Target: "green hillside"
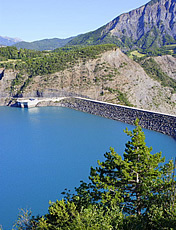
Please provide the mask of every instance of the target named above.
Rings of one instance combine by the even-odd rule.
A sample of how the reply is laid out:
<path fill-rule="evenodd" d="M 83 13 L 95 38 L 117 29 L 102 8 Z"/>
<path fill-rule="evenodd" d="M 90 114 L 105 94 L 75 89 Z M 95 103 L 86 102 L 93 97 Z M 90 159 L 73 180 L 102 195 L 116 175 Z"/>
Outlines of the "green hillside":
<path fill-rule="evenodd" d="M 73 37 L 69 37 L 71 38 L 61 39 L 55 38 L 51 39 L 47 39 L 31 42 L 20 42 L 14 45 L 16 47 L 19 49 L 19 48 L 35 50 L 41 51 L 46 50 L 53 50 L 57 48 L 65 46 L 69 41 L 73 39 Z"/>

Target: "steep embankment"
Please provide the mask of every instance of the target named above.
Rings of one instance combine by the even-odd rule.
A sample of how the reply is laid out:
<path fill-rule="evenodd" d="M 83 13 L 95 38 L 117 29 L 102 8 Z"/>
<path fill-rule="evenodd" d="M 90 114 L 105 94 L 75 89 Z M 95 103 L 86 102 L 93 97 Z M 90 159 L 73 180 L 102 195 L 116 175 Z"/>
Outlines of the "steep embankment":
<path fill-rule="evenodd" d="M 159 56 L 154 58 L 154 59 L 159 65 L 163 72 L 165 73 L 171 78 L 175 80 L 176 80 L 176 58 L 172 57 L 174 56 L 169 55 L 165 55 L 163 56 Z"/>
<path fill-rule="evenodd" d="M 10 91 L 11 85 L 13 80 L 17 78 L 16 77 L 17 72 L 13 70 L 6 70 L 2 68 L 0 68 L 0 105 L 7 105 L 9 102 L 11 94 Z"/>
<path fill-rule="evenodd" d="M 118 49 L 106 52 L 95 59 L 86 60 L 80 60 L 77 64 L 57 73 L 33 77 L 23 89 L 23 97 L 40 95 L 48 97 L 57 95 L 62 93 L 67 95 L 69 94 L 87 96 L 93 99 L 109 102 L 120 104 L 130 105 L 130 104 L 143 109 L 152 110 L 165 113 L 176 114 L 176 93 L 174 92 L 172 87 L 165 87 L 157 80 L 148 75 L 140 65 L 129 58 Z M 21 88 L 24 82 L 16 86 L 17 90 Z M 169 65 L 165 56 L 161 58 Z M 0 80 L 1 90 L 4 83 Z M 6 90 L 8 92 L 9 84 Z M 160 59 L 157 57 L 156 61 Z M 174 62 L 175 58 L 173 58 Z M 163 65 L 163 61 L 161 65 Z"/>

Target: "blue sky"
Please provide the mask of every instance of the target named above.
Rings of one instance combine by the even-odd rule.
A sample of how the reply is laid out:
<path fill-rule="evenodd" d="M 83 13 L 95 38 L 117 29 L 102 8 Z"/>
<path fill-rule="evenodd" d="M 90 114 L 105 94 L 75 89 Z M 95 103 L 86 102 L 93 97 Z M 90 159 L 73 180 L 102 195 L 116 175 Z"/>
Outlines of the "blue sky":
<path fill-rule="evenodd" d="M 0 8 L 1 8 L 0 19 L 1 17 L 0 30 L 0 35 L 3 36 L 14 37 L 18 37 L 26 41 L 31 41 L 38 40 L 46 38 L 65 38 L 88 32 L 96 29 L 104 25 L 119 15 L 141 6 L 148 2 L 150 0 L 88 0 L 84 1 L 78 0 L 31 0 L 2 0 Z"/>

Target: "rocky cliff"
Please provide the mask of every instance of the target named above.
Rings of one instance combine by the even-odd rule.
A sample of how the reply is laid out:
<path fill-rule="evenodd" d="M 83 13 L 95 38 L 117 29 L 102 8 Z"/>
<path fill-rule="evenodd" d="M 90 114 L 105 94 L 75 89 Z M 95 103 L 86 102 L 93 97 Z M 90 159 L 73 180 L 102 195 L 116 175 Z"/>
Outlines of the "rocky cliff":
<path fill-rule="evenodd" d="M 4 68 L 0 68 L 0 105 L 7 105 L 9 102 L 11 97 L 11 93 L 10 91 L 11 85 L 13 80 L 17 78 L 16 77 L 17 72 L 13 70 L 5 70 Z"/>
<path fill-rule="evenodd" d="M 160 0 L 156 1 L 152 1 L 145 5 L 128 13 L 121 15 L 108 24 L 103 31 L 103 33 L 107 31 L 112 35 L 121 38 L 124 36 L 128 37 L 134 41 L 141 46 L 148 46 L 151 44 L 146 44 L 146 41 L 150 42 L 154 42 L 160 44 L 160 45 L 168 41 L 166 41 L 169 36 L 174 40 L 176 35 L 176 4 L 175 0 Z"/>
<path fill-rule="evenodd" d="M 176 115 L 176 94 L 172 87 L 165 87 L 158 81 L 149 76 L 140 65 L 128 57 L 118 49 L 106 52 L 105 52 L 96 59 L 91 59 L 87 61 L 80 60 L 78 64 L 57 73 L 33 77 L 25 86 L 26 77 L 20 84 L 15 86 L 15 91 L 13 94 L 23 88 L 22 96 L 25 97 L 38 96 L 51 97 L 61 95 L 79 95 L 102 101 L 133 106 L 144 109 L 167 113 Z M 4 75 L 0 81 L 0 95 L 6 97 L 10 96 L 11 84 L 17 73 L 6 69 Z M 161 67 L 161 69 L 167 73 L 168 78 L 175 78 L 175 69 L 172 63 L 176 63 L 176 59 L 170 56 L 156 57 L 156 61 Z M 170 64 L 172 67 L 168 72 L 167 68 Z"/>
<path fill-rule="evenodd" d="M 95 31 L 85 34 L 79 36 L 71 41 L 70 44 L 76 45 L 81 43 L 88 44 L 98 44 L 103 43 L 112 42 L 122 47 L 126 47 L 131 48 L 138 47 L 145 48 L 158 47 L 167 44 L 176 43 L 175 39 L 176 37 L 176 0 L 153 0 L 145 5 L 139 8 L 123 14 L 119 16 L 104 26 Z"/>
<path fill-rule="evenodd" d="M 164 72 L 173 79 L 176 80 L 176 58 L 172 57 L 174 56 L 169 55 L 165 55 L 163 56 L 159 56 L 154 58 L 155 60 L 159 65 L 163 72 Z"/>
<path fill-rule="evenodd" d="M 73 38 L 61 39 L 46 39 L 29 43 L 30 42 L 21 42 L 15 45 L 15 46 L 19 48 L 23 48 L 41 50 L 50 50 L 67 45 L 92 45 L 112 43 L 116 44 L 124 50 L 124 51 L 138 47 L 142 48 L 142 49 L 159 47 L 164 45 L 176 43 L 176 0 L 152 0 L 144 5 L 127 13 L 124 13 L 117 17 L 113 20 L 100 28 L 94 31 L 85 34 L 79 35 Z M 4 43 L 4 38 L 0 36 L 0 43 L 10 45 L 17 42 L 16 40 L 12 41 L 8 38 L 6 39 L 6 43 Z"/>

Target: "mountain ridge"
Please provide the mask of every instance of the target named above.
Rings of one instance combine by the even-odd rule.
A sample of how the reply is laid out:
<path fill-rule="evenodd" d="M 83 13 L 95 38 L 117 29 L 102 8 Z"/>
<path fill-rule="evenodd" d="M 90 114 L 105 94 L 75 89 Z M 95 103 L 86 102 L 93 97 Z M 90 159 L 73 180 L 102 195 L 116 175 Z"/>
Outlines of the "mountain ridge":
<path fill-rule="evenodd" d="M 40 51 L 47 50 L 53 50 L 57 48 L 65 46 L 69 41 L 73 39 L 73 37 L 68 37 L 70 38 L 62 39 L 58 38 L 44 39 L 31 42 L 26 42 L 24 41 L 14 44 L 15 47 L 20 48 L 32 49 Z"/>
<path fill-rule="evenodd" d="M 133 48 L 137 47 L 140 48 L 153 48 L 162 46 L 168 44 L 176 43 L 176 8 L 176 4 L 175 0 L 152 0 L 146 4 L 131 11 L 122 14 L 117 17 L 102 27 L 97 30 L 79 36 L 68 43 L 70 45 L 78 45 L 84 40 L 84 45 L 91 44 L 101 44 L 106 43 L 109 41 L 116 44 L 120 47 L 124 47 Z M 97 40 L 95 35 L 100 34 Z"/>
<path fill-rule="evenodd" d="M 3 46 L 10 46 L 22 41 L 22 39 L 18 38 L 12 38 L 5 36 L 0 36 L 0 45 Z"/>
<path fill-rule="evenodd" d="M 59 47 L 77 45 L 94 45 L 111 43 L 115 44 L 119 47 L 124 51 L 138 48 L 147 49 L 154 49 L 165 45 L 172 44 L 176 44 L 176 0 L 152 0 L 147 3 L 137 8 L 125 13 L 121 14 L 108 23 L 93 31 L 68 38 L 64 39 L 54 38 L 56 39 L 45 39 L 37 41 L 31 42 L 21 42 L 14 45 L 18 48 L 23 48 L 41 50 L 51 50 L 55 49 Z"/>

